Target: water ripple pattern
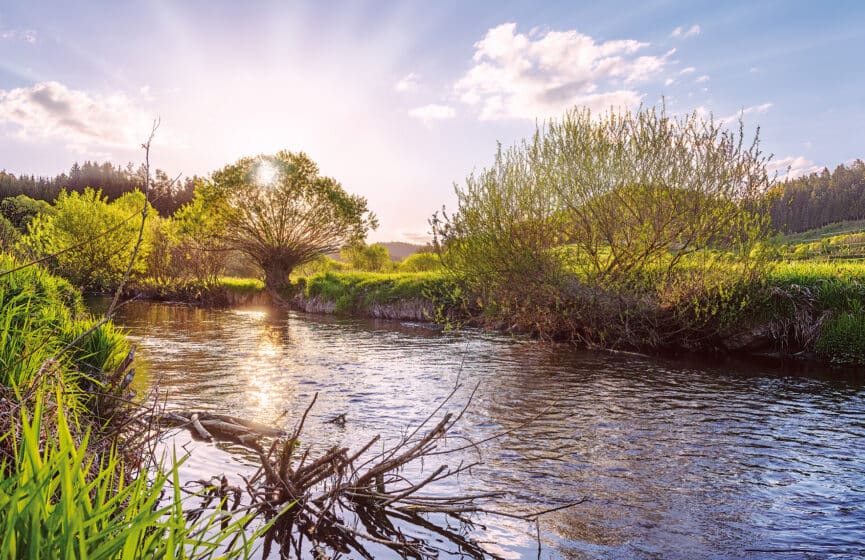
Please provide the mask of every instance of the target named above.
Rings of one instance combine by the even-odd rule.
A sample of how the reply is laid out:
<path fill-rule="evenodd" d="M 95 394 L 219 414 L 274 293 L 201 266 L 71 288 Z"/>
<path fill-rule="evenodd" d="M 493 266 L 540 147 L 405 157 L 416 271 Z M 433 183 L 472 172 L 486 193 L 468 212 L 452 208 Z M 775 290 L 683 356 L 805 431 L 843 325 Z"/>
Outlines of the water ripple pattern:
<path fill-rule="evenodd" d="M 545 411 L 539 419 L 483 447 L 483 464 L 441 491 L 505 490 L 510 495 L 498 506 L 514 511 L 557 505 L 586 495 L 588 502 L 543 518 L 544 558 L 855 558 L 865 556 L 865 388 L 862 375 L 819 372 L 803 375 L 762 367 L 658 360 L 641 357 L 593 353 L 478 332 L 444 333 L 422 325 L 312 317 L 259 310 L 208 310 L 157 304 L 132 303 L 123 308 L 118 321 L 141 346 L 141 386 L 157 382 L 170 407 L 207 409 L 291 427 L 316 392 L 320 395 L 305 437 L 323 448 L 331 444 L 358 445 L 377 433 L 393 440 L 427 416 L 453 388 L 458 376 L 463 384 L 454 406 L 459 407 L 477 382 L 480 388 L 461 428 L 463 435 L 478 439 L 516 427 Z M 177 441 L 194 450 L 182 474 L 191 479 L 223 472 L 243 472 L 255 463 L 240 447 L 191 443 L 180 434 Z M 510 558 L 537 557 L 534 528 L 512 520 L 488 518 L 477 536 L 494 553 Z M 343 428 L 325 421 L 343 412 L 349 421 Z M 466 450 L 465 460 L 475 460 L 474 451 Z"/>

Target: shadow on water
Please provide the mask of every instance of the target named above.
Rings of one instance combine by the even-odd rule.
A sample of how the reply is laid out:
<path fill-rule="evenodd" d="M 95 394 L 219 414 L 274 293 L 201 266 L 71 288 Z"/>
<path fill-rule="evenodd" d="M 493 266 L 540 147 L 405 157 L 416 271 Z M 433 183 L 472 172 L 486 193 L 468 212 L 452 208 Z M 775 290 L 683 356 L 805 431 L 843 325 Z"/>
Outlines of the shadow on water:
<path fill-rule="evenodd" d="M 755 363 L 683 361 L 587 352 L 480 332 L 443 332 L 425 325 L 296 315 L 264 310 L 214 310 L 135 302 L 122 308 L 117 320 L 140 345 L 142 358 L 170 407 L 211 410 L 287 427 L 293 424 L 316 392 L 321 396 L 305 430 L 315 446 L 356 445 L 377 434 L 392 441 L 425 417 L 450 391 L 459 375 L 466 389 L 456 400 L 463 403 L 477 381 L 481 387 L 458 435 L 479 439 L 519 425 L 545 411 L 541 418 L 483 447 L 483 464 L 439 492 L 506 490 L 510 495 L 496 506 L 516 513 L 537 506 L 549 507 L 587 495 L 589 501 L 574 508 L 543 517 L 544 558 L 853 557 L 865 553 L 865 408 L 865 381 L 861 372 L 817 366 L 773 367 Z M 191 442 L 181 432 L 175 441 L 193 451 L 181 474 L 189 480 L 224 473 L 242 474 L 254 467 L 254 458 L 240 446 Z M 474 535 L 490 552 L 514 558 L 537 555 L 534 528 L 518 521 L 487 517 Z M 344 412 L 348 421 L 344 427 L 326 421 Z"/>

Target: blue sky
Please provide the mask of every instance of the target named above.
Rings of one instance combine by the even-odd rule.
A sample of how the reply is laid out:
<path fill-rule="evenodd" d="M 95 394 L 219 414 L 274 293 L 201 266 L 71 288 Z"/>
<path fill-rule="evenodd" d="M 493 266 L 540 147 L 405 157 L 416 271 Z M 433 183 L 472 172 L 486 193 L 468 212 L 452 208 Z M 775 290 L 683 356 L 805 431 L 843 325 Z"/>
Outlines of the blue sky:
<path fill-rule="evenodd" d="M 685 2 L 663 1 L 623 2 L 220 2 L 216 1 L 82 2 L 0 2 L 0 167 L 15 173 L 54 174 L 81 160 L 141 161 L 140 144 L 156 114 L 163 120 L 152 155 L 156 166 L 173 173 L 204 174 L 242 156 L 287 149 L 306 152 L 349 190 L 366 196 L 382 223 L 372 240 L 424 240 L 427 218 L 443 204 L 454 206 L 453 183 L 491 162 L 498 140 L 507 146 L 532 132 L 536 118 L 554 117 L 575 104 L 597 109 L 657 104 L 663 96 L 670 113 L 697 111 L 728 119 L 742 110 L 749 129 L 760 125 L 763 151 L 773 154 L 777 168 L 797 174 L 865 157 L 865 2 Z"/>

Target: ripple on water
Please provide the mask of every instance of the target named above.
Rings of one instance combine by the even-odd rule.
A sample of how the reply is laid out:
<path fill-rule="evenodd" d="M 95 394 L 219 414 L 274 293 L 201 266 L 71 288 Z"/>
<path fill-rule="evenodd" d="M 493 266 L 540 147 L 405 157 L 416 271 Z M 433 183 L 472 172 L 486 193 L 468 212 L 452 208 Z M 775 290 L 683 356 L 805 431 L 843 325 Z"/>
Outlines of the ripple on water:
<path fill-rule="evenodd" d="M 170 406 L 203 408 L 291 426 L 317 391 L 320 401 L 309 417 L 306 439 L 320 445 L 358 445 L 379 432 L 391 442 L 427 416 L 461 380 L 455 410 L 479 382 L 479 389 L 459 429 L 459 436 L 480 439 L 511 429 L 505 436 L 484 446 L 482 464 L 438 491 L 506 490 L 509 494 L 499 507 L 522 511 L 538 505 L 552 506 L 587 496 L 587 503 L 543 518 L 543 539 L 549 553 L 560 558 L 682 558 L 777 557 L 773 551 L 790 551 L 782 558 L 857 557 L 865 540 L 865 390 L 862 377 L 803 376 L 753 367 L 714 366 L 574 351 L 571 347 L 541 345 L 487 333 L 443 333 L 414 324 L 310 317 L 259 312 L 252 313 L 133 303 L 122 308 L 118 321 L 141 346 L 143 380 L 158 380 Z M 200 444 L 179 433 L 173 443 L 194 450 L 181 473 L 187 481 L 221 472 L 242 473 L 254 466 L 254 458 L 238 446 Z M 477 536 L 502 557 L 535 556 L 534 528 L 508 519 L 484 519 L 485 531 Z M 325 422 L 341 412 L 349 420 L 344 428 Z M 476 460 L 473 450 L 466 450 L 463 459 Z"/>

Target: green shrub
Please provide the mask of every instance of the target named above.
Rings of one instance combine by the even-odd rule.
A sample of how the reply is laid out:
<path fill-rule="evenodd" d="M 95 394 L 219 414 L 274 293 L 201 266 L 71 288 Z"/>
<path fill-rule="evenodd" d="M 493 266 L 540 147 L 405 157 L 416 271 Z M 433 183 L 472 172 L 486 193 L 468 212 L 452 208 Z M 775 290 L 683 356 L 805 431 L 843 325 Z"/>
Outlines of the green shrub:
<path fill-rule="evenodd" d="M 143 194 L 138 191 L 128 193 L 110 203 L 100 192 L 88 188 L 82 193 L 62 191 L 57 198 L 52 211 L 40 213 L 30 222 L 27 235 L 21 240 L 20 247 L 24 253 L 36 257 L 50 257 L 47 262 L 52 271 L 67 279 L 75 285 L 85 289 L 104 290 L 116 287 L 129 263 L 141 223 L 140 214 L 144 201 Z M 152 235 L 148 227 L 135 269 L 136 273 L 143 273 Z M 156 216 L 155 211 L 151 211 L 150 216 Z"/>
<path fill-rule="evenodd" d="M 14 197 L 10 197 L 3 199 L 0 203 L 0 215 L 9 220 L 16 229 L 20 232 L 25 232 L 30 222 L 39 214 L 53 212 L 51 205 L 46 201 L 34 199 L 22 194 Z"/>
<path fill-rule="evenodd" d="M 349 264 L 350 268 L 358 271 L 371 272 L 387 272 L 393 269 L 395 265 L 391 260 L 388 249 L 384 245 L 378 244 L 367 245 L 361 242 L 345 246 L 340 252 L 340 257 Z"/>
<path fill-rule="evenodd" d="M 764 278 L 771 253 L 766 246 L 770 230 L 767 218 L 760 213 L 762 193 L 772 185 L 758 142 L 698 114 L 670 116 L 663 107 L 595 114 L 579 108 L 538 126 L 533 136 L 507 149 L 499 148 L 492 166 L 467 176 L 463 186 L 456 186 L 457 211 L 433 215 L 431 225 L 437 246 L 444 249 L 443 267 L 467 286 L 483 311 L 484 318 L 495 324 L 506 323 L 541 335 L 607 345 L 654 347 L 680 344 L 685 337 L 706 340 L 722 337 L 729 326 L 746 318 L 747 299 Z"/>
<path fill-rule="evenodd" d="M 322 254 L 315 259 L 307 263 L 301 265 L 295 268 L 292 273 L 292 278 L 300 278 L 307 277 L 328 272 L 335 272 L 347 270 L 350 265 L 336 260 L 326 255 Z"/>
<path fill-rule="evenodd" d="M 6 218 L 0 215 L 0 251 L 12 251 L 19 240 L 21 236 L 20 231 Z"/>
<path fill-rule="evenodd" d="M 818 356 L 835 363 L 856 364 L 865 364 L 865 313 L 860 311 L 852 313 L 842 313 L 826 321 L 815 347 Z"/>
<path fill-rule="evenodd" d="M 420 252 L 409 256 L 399 264 L 399 272 L 427 272 L 442 270 L 442 264 L 441 259 L 438 254 L 429 252 Z"/>

